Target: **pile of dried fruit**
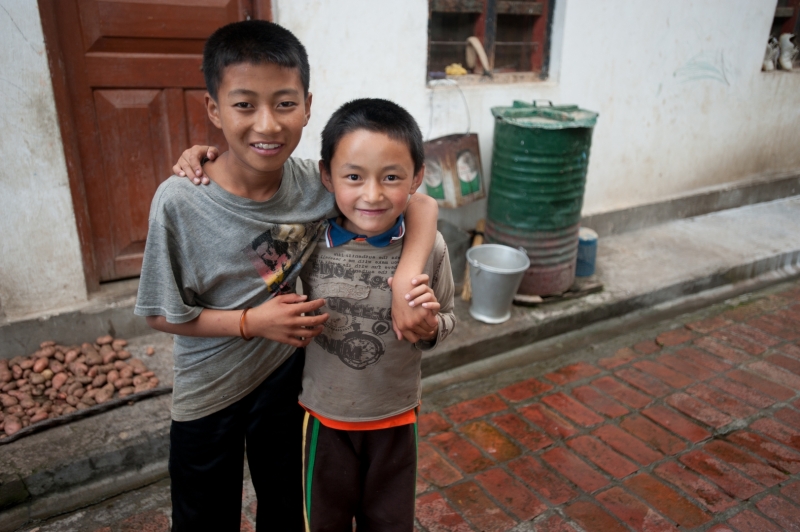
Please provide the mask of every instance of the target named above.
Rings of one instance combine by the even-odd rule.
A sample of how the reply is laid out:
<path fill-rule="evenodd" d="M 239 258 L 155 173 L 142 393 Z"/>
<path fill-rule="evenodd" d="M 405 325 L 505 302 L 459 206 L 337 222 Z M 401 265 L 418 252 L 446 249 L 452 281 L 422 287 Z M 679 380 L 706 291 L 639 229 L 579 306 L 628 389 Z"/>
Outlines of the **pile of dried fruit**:
<path fill-rule="evenodd" d="M 31 424 L 64 415 L 109 401 L 115 396 L 124 397 L 157 387 L 160 382 L 141 360 L 133 357 L 126 348 L 128 341 L 107 335 L 97 339 L 94 344 L 85 343 L 80 346 L 63 346 L 51 341 L 43 342 L 36 352 L 26 357 L 19 356 L 8 360 L 0 359 L 0 401 L 2 405 L 0 412 L 0 439 L 12 435 Z M 152 354 L 152 348 L 148 348 L 148 354 Z"/>

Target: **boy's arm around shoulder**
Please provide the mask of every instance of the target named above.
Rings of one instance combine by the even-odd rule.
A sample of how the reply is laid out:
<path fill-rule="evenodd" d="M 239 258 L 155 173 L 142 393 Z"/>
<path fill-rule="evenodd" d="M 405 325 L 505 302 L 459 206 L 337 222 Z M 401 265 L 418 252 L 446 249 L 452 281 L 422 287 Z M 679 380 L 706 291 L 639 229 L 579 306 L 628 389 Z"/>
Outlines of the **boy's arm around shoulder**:
<path fill-rule="evenodd" d="M 422 350 L 429 350 L 434 348 L 447 337 L 451 334 L 456 325 L 457 321 L 454 311 L 455 290 L 448 250 L 441 234 L 437 232 L 432 258 L 431 287 L 440 306 L 439 312 L 437 313 L 438 329 L 437 337 L 429 341 L 419 340 L 415 345 Z"/>
<path fill-rule="evenodd" d="M 435 238 L 438 213 L 438 203 L 432 198 L 424 194 L 412 194 L 406 209 L 406 234 L 400 259 L 394 274 L 392 313 L 393 327 L 397 335 L 415 343 L 421 337 L 424 330 L 424 312 L 409 305 L 411 290 L 419 284 L 415 277 L 421 273 L 432 251 Z"/>

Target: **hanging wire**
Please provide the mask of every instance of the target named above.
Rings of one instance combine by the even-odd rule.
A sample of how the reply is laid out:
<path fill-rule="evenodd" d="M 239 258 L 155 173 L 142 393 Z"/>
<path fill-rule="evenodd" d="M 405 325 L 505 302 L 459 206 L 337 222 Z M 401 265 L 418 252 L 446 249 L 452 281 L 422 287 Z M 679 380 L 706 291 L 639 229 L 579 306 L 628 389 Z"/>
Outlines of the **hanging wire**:
<path fill-rule="evenodd" d="M 428 83 L 431 88 L 429 95 L 429 105 L 430 109 L 429 122 L 429 127 L 426 136 L 426 140 L 430 140 L 432 130 L 434 110 L 433 105 L 433 100 L 435 88 L 442 85 L 451 85 L 456 87 L 461 96 L 465 109 L 467 117 L 467 131 L 463 134 L 468 135 L 471 129 L 471 119 L 469 107 L 464 93 L 459 84 L 455 80 L 449 79 L 441 79 L 439 80 L 432 80 Z"/>

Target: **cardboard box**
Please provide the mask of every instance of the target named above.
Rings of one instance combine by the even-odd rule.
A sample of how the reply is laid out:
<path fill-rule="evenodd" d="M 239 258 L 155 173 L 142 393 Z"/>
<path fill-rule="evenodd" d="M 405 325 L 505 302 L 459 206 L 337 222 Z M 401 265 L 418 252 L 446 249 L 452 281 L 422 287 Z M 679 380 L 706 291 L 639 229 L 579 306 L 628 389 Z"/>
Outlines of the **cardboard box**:
<path fill-rule="evenodd" d="M 453 208 L 459 207 L 485 197 L 485 189 L 483 181 L 481 160 L 477 133 L 450 135 L 431 140 L 424 144 L 425 160 L 424 192 L 436 199 L 440 207 Z"/>

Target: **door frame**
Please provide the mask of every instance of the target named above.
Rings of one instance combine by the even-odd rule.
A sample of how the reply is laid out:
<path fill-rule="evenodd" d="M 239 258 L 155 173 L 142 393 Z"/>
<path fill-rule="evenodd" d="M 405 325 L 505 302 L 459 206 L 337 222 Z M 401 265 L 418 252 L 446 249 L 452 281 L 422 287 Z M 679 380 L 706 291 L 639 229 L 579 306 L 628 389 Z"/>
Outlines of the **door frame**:
<path fill-rule="evenodd" d="M 82 163 L 78 143 L 79 132 L 76 121 L 74 105 L 70 94 L 69 83 L 61 39 L 66 37 L 58 31 L 56 4 L 63 0 L 37 0 L 42 26 L 56 109 L 58 125 L 60 131 L 80 246 L 87 292 L 92 293 L 100 289 L 99 274 L 96 261 L 89 208 L 85 191 Z M 272 21 L 271 0 L 252 0 L 254 9 L 253 18 Z"/>

